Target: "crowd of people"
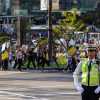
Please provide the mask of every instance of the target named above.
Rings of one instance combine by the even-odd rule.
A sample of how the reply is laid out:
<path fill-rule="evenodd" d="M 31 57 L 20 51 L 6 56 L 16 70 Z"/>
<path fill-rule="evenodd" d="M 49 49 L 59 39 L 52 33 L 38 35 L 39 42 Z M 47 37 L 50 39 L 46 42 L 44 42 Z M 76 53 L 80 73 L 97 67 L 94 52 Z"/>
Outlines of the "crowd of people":
<path fill-rule="evenodd" d="M 39 68 L 43 69 L 46 63 L 48 67 L 49 66 L 49 62 L 47 58 L 47 51 L 46 47 L 41 47 L 41 46 L 36 48 L 28 47 L 27 49 L 19 46 L 15 49 L 17 50 L 12 50 L 11 48 L 7 48 L 1 53 L 0 54 L 0 68 L 1 70 L 5 70 L 5 71 L 12 67 L 12 68 L 16 70 L 16 69 L 20 71 L 22 71 L 22 69 L 24 65 L 24 63 L 27 69 L 31 69 L 33 64 L 33 68 L 35 69 Z M 32 62 L 32 65 L 29 65 L 31 64 Z"/>
<path fill-rule="evenodd" d="M 16 47 L 16 49 L 6 48 L 5 49 L 5 50 L 0 53 L 0 69 L 3 70 L 9 70 L 11 68 L 15 70 L 18 69 L 16 70 L 22 71 L 22 70 L 24 67 L 28 69 L 39 69 L 43 70 L 46 64 L 47 67 L 48 65 L 49 67 L 50 63 L 48 59 L 48 50 L 47 46 L 39 46 L 34 48 L 32 47 L 27 47 L 27 48 L 20 46 Z M 74 69 L 75 71 L 77 65 L 80 61 L 81 59 L 80 54 L 81 54 L 79 45 L 78 47 L 76 47 L 74 55 L 67 56 L 66 61 L 68 60 L 68 61 L 65 68 L 66 71 L 74 72 Z M 58 68 L 59 66 L 59 64 L 58 64 L 56 55 L 57 51 L 56 52 L 57 47 L 55 50 L 55 56 L 53 56 L 53 59 L 55 63 L 57 66 Z M 96 51 L 97 55 L 97 58 L 100 59 L 100 46 L 98 46 L 96 50 L 97 52 Z M 87 57 L 87 53 L 86 51 L 85 58 Z"/>
<path fill-rule="evenodd" d="M 88 58 L 88 54 L 87 47 L 85 47 L 84 51 L 81 52 L 80 49 L 80 47 L 78 46 L 76 46 L 75 51 L 73 49 L 74 53 L 75 54 L 68 56 L 68 65 L 66 70 L 69 70 L 70 72 L 74 72 L 74 71 L 76 68 L 79 62 L 83 59 L 87 59 Z M 100 45 L 97 45 L 96 48 L 96 59 L 99 60 L 100 60 Z M 81 53 L 83 52 L 84 52 L 84 57 L 81 57 Z"/>

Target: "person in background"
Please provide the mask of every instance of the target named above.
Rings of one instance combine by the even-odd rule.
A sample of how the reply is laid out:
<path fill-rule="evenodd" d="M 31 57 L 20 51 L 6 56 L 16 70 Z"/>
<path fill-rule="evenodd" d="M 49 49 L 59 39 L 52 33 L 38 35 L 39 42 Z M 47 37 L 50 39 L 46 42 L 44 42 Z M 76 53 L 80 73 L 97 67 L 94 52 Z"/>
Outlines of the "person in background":
<path fill-rule="evenodd" d="M 30 69 L 30 67 L 31 61 L 34 67 L 34 69 L 36 69 L 35 60 L 35 56 L 33 52 L 33 48 L 29 48 L 27 53 L 28 63 L 27 64 L 27 68 Z"/>
<path fill-rule="evenodd" d="M 12 65 L 13 57 L 13 53 L 11 49 L 9 49 L 9 67 L 13 66 Z"/>
<path fill-rule="evenodd" d="M 13 69 L 17 69 L 16 68 L 20 71 L 22 71 L 22 65 L 23 61 L 22 63 L 23 59 L 23 54 L 21 48 L 22 47 L 18 47 L 16 50 L 15 55 L 15 63 L 13 67 Z M 17 66 L 18 64 L 18 68 Z"/>
<path fill-rule="evenodd" d="M 0 70 L 2 70 L 2 53 L 0 51 Z"/>
<path fill-rule="evenodd" d="M 47 58 L 47 50 L 46 46 L 40 46 L 38 49 L 38 54 L 37 52 L 38 57 L 37 55 L 38 60 L 37 63 L 38 67 L 40 67 L 43 72 L 45 65 L 49 66 L 49 60 Z"/>
<path fill-rule="evenodd" d="M 16 47 L 16 49 L 14 55 L 15 65 L 14 63 L 13 69 L 16 69 L 18 62 L 17 57 L 17 53 L 19 49 L 19 47 Z"/>
<path fill-rule="evenodd" d="M 48 51 L 46 46 L 45 45 L 42 49 L 42 58 L 41 56 L 42 63 L 41 61 L 42 71 L 44 68 L 46 63 L 47 66 L 49 66 L 49 60 L 47 59 L 47 55 Z"/>
<path fill-rule="evenodd" d="M 100 43 L 97 48 L 97 59 L 100 60 Z"/>
<path fill-rule="evenodd" d="M 37 53 L 38 47 L 35 47 L 33 50 L 33 54 L 34 62 L 37 63 L 37 58 L 38 60 L 37 56 Z"/>
<path fill-rule="evenodd" d="M 8 63 L 9 57 L 8 50 L 9 49 L 5 48 L 5 51 L 2 52 L 2 70 L 6 71 L 7 69 L 8 71 Z"/>
<path fill-rule="evenodd" d="M 76 59 L 77 65 L 80 61 L 80 51 L 78 45 L 76 48 Z"/>
<path fill-rule="evenodd" d="M 17 61 L 18 67 L 16 68 L 20 71 L 22 71 L 23 57 L 23 54 L 21 48 L 17 51 L 17 56 L 16 54 L 17 58 Z"/>
<path fill-rule="evenodd" d="M 37 51 L 37 66 L 39 70 L 41 64 L 42 58 L 42 47 L 40 46 L 38 46 Z"/>

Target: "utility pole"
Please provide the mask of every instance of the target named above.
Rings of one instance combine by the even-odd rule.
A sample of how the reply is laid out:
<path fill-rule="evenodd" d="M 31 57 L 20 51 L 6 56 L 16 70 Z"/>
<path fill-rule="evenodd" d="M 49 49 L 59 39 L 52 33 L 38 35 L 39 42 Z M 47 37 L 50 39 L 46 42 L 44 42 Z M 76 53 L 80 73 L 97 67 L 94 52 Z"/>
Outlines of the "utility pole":
<path fill-rule="evenodd" d="M 14 0 L 10 1 L 13 2 L 11 3 L 15 5 L 12 5 L 12 11 L 13 9 L 12 14 L 14 16 L 16 16 L 16 21 L 17 19 L 16 23 L 16 27 L 17 33 L 16 31 L 17 35 L 17 45 L 20 46 L 21 44 L 21 31 L 20 30 L 21 18 L 19 10 L 20 12 L 20 0 Z M 17 11 L 16 12 L 16 10 L 17 10 Z"/>
<path fill-rule="evenodd" d="M 53 40 L 52 27 L 52 0 L 49 0 L 48 14 L 48 28 L 49 26 L 48 33 L 48 53 L 49 61 L 51 62 L 52 61 L 53 53 Z"/>
<path fill-rule="evenodd" d="M 17 45 L 20 46 L 21 44 L 21 38 L 20 25 L 20 16 L 17 16 L 17 27 L 16 25 L 17 29 Z"/>

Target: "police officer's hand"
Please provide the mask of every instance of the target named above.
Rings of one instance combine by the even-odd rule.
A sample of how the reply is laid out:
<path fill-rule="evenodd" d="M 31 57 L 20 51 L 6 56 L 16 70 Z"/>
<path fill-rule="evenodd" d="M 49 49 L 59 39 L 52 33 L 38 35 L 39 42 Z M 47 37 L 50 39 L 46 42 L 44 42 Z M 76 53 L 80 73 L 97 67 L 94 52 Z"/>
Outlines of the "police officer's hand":
<path fill-rule="evenodd" d="M 78 85 L 76 88 L 78 92 L 80 92 L 81 95 L 84 91 L 84 90 L 81 85 Z"/>
<path fill-rule="evenodd" d="M 95 94 L 98 94 L 100 91 L 100 86 L 99 86 L 95 89 L 94 93 L 95 91 Z"/>

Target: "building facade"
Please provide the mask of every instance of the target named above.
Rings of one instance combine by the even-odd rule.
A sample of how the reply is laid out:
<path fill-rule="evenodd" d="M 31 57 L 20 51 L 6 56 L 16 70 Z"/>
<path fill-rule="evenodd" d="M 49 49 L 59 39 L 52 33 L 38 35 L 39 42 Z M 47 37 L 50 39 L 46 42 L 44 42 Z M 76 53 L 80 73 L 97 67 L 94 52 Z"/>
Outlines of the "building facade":
<path fill-rule="evenodd" d="M 12 4 L 12 15 L 29 15 L 33 12 L 35 11 L 33 10 L 40 10 L 40 0 L 11 0 Z"/>
<path fill-rule="evenodd" d="M 2 13 L 2 0 L 0 0 L 0 16 Z"/>
<path fill-rule="evenodd" d="M 59 7 L 60 3 L 59 5 L 59 0 L 52 0 L 52 9 L 55 10 L 59 10 L 60 8 Z"/>
<path fill-rule="evenodd" d="M 35 11 L 39 11 L 40 9 L 40 5 L 42 0 L 0 0 L 0 15 L 22 15 L 20 14 L 25 15 L 29 15 L 34 14 Z M 58 10 L 56 11 L 61 10 L 61 11 L 64 10 L 71 10 L 72 8 L 76 8 L 80 10 L 81 11 L 85 11 L 86 9 L 86 11 L 90 10 L 94 10 L 98 5 L 99 2 L 100 4 L 100 0 L 52 0 L 53 11 L 54 10 Z"/>
<path fill-rule="evenodd" d="M 0 0 L 0 15 L 11 15 L 11 4 L 10 0 Z"/>
<path fill-rule="evenodd" d="M 89 11 L 87 10 L 91 11 L 89 10 L 95 10 L 95 9 L 100 2 L 100 0 L 61 0 L 59 1 L 60 5 L 60 10 L 69 10 L 73 8 L 76 8 L 81 11 Z"/>

